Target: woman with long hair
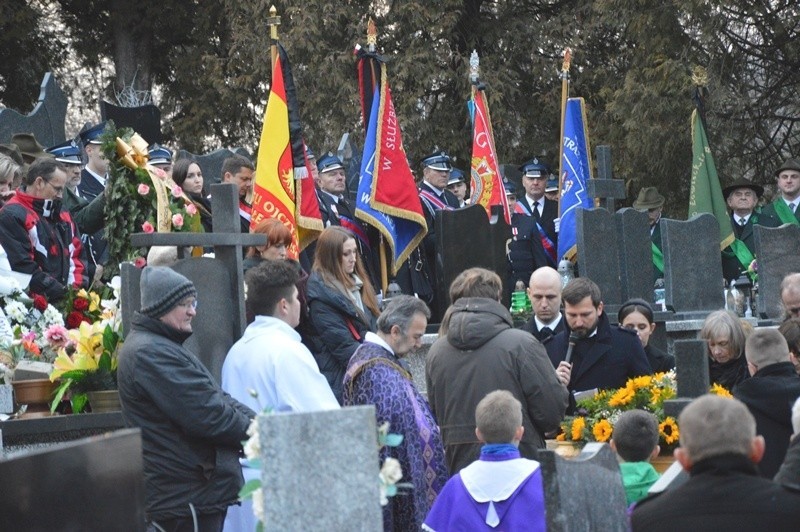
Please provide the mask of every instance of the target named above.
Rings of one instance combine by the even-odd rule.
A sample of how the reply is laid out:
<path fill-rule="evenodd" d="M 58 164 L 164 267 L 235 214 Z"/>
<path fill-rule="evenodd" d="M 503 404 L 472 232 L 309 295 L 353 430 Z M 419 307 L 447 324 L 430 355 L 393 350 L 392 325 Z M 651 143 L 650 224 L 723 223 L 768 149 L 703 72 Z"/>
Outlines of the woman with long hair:
<path fill-rule="evenodd" d="M 353 233 L 339 226 L 330 226 L 323 231 L 317 241 L 314 262 L 307 284 L 310 330 L 306 340 L 319 365 L 320 370 L 326 377 L 340 404 L 342 399 L 342 380 L 350 358 L 360 344 L 368 331 L 375 332 L 376 320 L 380 312 L 376 295 L 361 261 Z"/>
<path fill-rule="evenodd" d="M 204 182 L 202 172 L 197 162 L 189 158 L 185 158 L 175 162 L 172 176 L 175 183 L 181 187 L 186 195 L 197 209 L 200 215 L 200 219 L 204 232 L 212 233 L 212 222 L 211 205 L 204 188 Z"/>

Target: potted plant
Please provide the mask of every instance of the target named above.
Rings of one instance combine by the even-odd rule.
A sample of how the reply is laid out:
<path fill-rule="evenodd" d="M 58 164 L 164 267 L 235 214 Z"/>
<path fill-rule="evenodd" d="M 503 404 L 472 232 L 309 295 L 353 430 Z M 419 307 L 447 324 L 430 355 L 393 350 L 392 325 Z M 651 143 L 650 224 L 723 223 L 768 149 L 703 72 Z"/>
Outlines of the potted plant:
<path fill-rule="evenodd" d="M 52 413 L 69 390 L 73 414 L 83 412 L 87 403 L 91 404 L 93 412 L 119 410 L 116 373 L 117 369 L 117 356 L 122 343 L 118 330 L 112 326 L 116 323 L 96 322 L 92 323 L 82 322 L 77 329 L 68 331 L 69 342 L 59 350 L 58 356 L 54 362 L 54 369 L 50 376 L 51 381 L 61 380 L 51 404 Z"/>

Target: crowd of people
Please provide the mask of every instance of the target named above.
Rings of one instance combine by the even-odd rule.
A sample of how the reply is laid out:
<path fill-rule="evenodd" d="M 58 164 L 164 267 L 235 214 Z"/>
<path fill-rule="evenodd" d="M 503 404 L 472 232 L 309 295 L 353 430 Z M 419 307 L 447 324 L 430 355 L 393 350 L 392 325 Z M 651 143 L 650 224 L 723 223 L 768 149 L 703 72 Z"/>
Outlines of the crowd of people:
<path fill-rule="evenodd" d="M 198 299 L 195 284 L 166 266 L 148 265 L 141 274 L 141 303 L 119 357 L 118 380 L 125 424 L 142 429 L 147 515 L 152 530 L 253 530 L 251 507 L 233 507 L 244 478 L 256 478 L 259 471 L 239 462 L 242 442 L 257 411 L 306 412 L 366 404 L 375 405 L 378 425 L 387 422 L 404 440 L 379 452 L 399 460 L 410 492 L 390 499 L 384 510 L 385 530 L 545 529 L 544 492 L 537 455 L 565 417 L 576 410 L 576 393 L 623 387 L 628 379 L 674 369 L 675 359 L 654 346 L 655 319 L 652 304 L 640 298 L 625 302 L 614 317 L 607 314 L 598 285 L 582 276 L 562 286 L 553 253 L 558 237 L 558 211 L 548 166 L 535 157 L 521 166 L 524 195 L 507 189 L 514 211 L 508 271 L 497 273 L 479 267 L 461 271 L 449 287 L 449 301 L 437 300 L 435 211 L 466 206 L 466 183 L 445 151 L 437 150 L 421 160 L 420 200 L 430 232 L 400 270 L 397 280 L 406 295 L 381 299 L 369 227 L 360 222 L 347 195 L 343 162 L 331 153 L 316 159 L 314 178 L 325 230 L 297 261 L 286 258 L 292 235 L 281 222 L 267 218 L 251 230 L 267 236 L 266 244 L 248 249 L 244 261 L 248 328 L 227 354 L 220 385 L 183 343 L 190 336 Z M 647 462 L 658 450 L 654 417 L 644 412 L 627 413 L 616 422 L 613 438 L 635 530 L 659 529 L 680 513 L 680 528 L 701 529 L 735 524 L 735 507 L 755 523 L 758 515 L 779 531 L 800 517 L 800 436 L 800 407 L 790 410 L 800 394 L 800 274 L 787 275 L 780 292 L 787 319 L 779 328 L 750 331 L 733 312 L 722 310 L 709 314 L 698 337 L 706 342 L 710 381 L 730 389 L 736 400 L 701 397 L 681 414 L 678 460 L 692 476 L 687 484 L 655 498 L 645 496 L 657 476 Z M 21 135 L 16 151 L 27 160 L 0 154 L 0 243 L 13 270 L 31 274 L 30 288 L 56 302 L 71 287 L 88 287 L 107 261 L 103 232 L 107 164 L 99 147 L 103 123 L 81 133 L 82 150 L 74 141 L 45 150 L 33 139 Z M 754 211 L 761 187 L 736 182 L 725 190 L 739 242 L 723 253 L 740 276 L 748 247 L 748 223 L 791 223 L 792 201 L 800 195 L 800 164 L 790 159 L 776 173 L 780 197 L 759 213 Z M 171 152 L 154 144 L 149 161 L 171 175 L 200 212 L 203 229 L 213 231 L 211 207 L 200 165 L 191 159 L 173 161 Z M 219 181 L 237 185 L 242 231 L 251 231 L 249 202 L 255 165 L 238 154 L 224 161 Z M 438 336 L 429 349 L 425 366 L 426 394 L 419 392 L 404 357 L 419 347 L 429 322 L 440 322 Z M 642 190 L 633 207 L 648 212 L 654 246 L 654 276 L 658 277 L 658 222 L 665 199 L 653 187 Z M 523 284 L 534 308 L 530 320 L 518 329 L 504 301 L 508 288 Z M 753 489 L 761 507 L 740 502 Z"/>

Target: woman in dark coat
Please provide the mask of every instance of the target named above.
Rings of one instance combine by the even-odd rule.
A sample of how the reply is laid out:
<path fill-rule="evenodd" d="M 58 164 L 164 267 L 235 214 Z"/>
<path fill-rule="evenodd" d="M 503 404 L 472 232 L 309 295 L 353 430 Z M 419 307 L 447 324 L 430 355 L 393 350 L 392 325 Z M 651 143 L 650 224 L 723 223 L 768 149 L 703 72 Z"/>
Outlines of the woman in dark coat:
<path fill-rule="evenodd" d="M 709 366 L 709 377 L 712 384 L 718 384 L 731 391 L 736 384 L 750 377 L 744 352 L 746 335 L 739 319 L 734 313 L 726 310 L 718 310 L 708 315 L 700 332 L 700 338 L 706 341 L 708 346 Z"/>
<path fill-rule="evenodd" d="M 360 260 L 354 235 L 348 230 L 338 226 L 330 226 L 323 231 L 317 241 L 314 264 L 307 285 L 307 298 L 309 309 L 309 330 L 305 338 L 310 351 L 314 354 L 322 374 L 326 376 L 337 399 L 342 402 L 342 381 L 350 358 L 360 344 L 367 331 L 375 331 L 379 308 L 374 290 Z"/>
<path fill-rule="evenodd" d="M 200 215 L 200 220 L 204 232 L 212 233 L 212 222 L 211 205 L 204 188 L 204 182 L 202 172 L 199 165 L 192 159 L 181 159 L 174 163 L 173 172 L 173 179 L 177 185 L 179 185 L 195 207 Z"/>
<path fill-rule="evenodd" d="M 675 364 L 675 358 L 650 344 L 649 339 L 656 327 L 653 310 L 649 303 L 642 299 L 630 299 L 623 304 L 618 312 L 618 322 L 620 326 L 636 332 L 641 342 L 650 365 L 655 373 L 666 372 L 674 368 Z"/>

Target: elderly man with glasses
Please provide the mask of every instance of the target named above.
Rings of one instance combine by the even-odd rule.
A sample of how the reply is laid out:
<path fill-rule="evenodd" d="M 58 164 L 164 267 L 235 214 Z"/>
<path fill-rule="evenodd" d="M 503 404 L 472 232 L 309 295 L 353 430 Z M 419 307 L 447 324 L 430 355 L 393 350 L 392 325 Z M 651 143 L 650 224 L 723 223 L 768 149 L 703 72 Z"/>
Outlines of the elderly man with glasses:
<path fill-rule="evenodd" d="M 78 229 L 68 210 L 62 208 L 62 198 L 67 182 L 67 174 L 59 161 L 41 158 L 32 162 L 22 187 L 0 210 L 0 243 L 7 253 L 12 270 L 31 275 L 30 288 L 32 292 L 43 295 L 51 302 L 62 300 L 70 286 L 77 288 L 88 288 L 94 274 L 94 265 L 89 264 Z"/>

